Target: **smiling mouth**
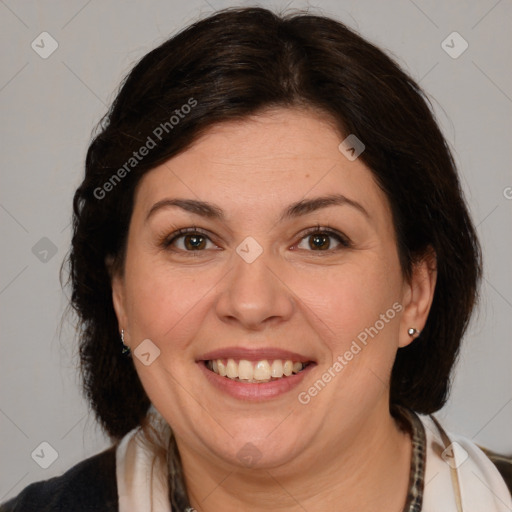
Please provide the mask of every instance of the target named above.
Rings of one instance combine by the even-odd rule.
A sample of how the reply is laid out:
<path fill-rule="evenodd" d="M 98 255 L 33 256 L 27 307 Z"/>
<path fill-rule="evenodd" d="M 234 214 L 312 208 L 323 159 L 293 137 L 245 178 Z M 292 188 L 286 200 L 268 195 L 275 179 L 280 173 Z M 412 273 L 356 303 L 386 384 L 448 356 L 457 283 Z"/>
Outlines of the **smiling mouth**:
<path fill-rule="evenodd" d="M 246 383 L 266 383 L 287 378 L 302 371 L 313 362 L 299 362 L 290 360 L 276 359 L 270 361 L 266 359 L 257 361 L 251 361 L 244 359 L 237 360 L 233 359 L 215 359 L 204 361 L 206 368 L 219 376 L 239 382 Z"/>

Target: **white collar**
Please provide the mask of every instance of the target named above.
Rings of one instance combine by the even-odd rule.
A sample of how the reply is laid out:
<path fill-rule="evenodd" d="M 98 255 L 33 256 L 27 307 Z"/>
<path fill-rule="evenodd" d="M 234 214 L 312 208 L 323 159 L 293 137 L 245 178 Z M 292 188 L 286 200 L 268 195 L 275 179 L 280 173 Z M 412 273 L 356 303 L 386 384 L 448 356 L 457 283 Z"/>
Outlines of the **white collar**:
<path fill-rule="evenodd" d="M 172 512 L 168 496 L 168 485 L 167 480 L 168 476 L 167 461 L 155 447 L 159 446 L 163 451 L 167 450 L 170 429 L 163 418 L 152 405 L 148 414 L 151 424 L 160 437 L 152 439 L 153 443 L 149 442 L 144 432 L 140 427 L 133 430 L 123 437 L 116 451 L 116 474 L 119 504 L 119 512 Z"/>
<path fill-rule="evenodd" d="M 512 499 L 505 483 L 496 467 L 475 443 L 464 437 L 446 433 L 435 420 L 427 416 L 419 416 L 425 428 L 426 438 L 426 462 L 422 512 L 429 512 L 502 512 L 512 512 Z"/>

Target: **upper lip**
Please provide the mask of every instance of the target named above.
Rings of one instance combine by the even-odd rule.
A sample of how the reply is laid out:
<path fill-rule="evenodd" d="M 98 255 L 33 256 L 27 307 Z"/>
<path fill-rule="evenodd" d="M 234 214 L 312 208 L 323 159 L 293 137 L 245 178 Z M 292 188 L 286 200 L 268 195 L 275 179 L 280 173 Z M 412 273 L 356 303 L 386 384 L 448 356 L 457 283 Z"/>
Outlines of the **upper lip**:
<path fill-rule="evenodd" d="M 270 360 L 278 359 L 285 360 L 291 360 L 294 362 L 300 362 L 305 363 L 310 362 L 314 362 L 313 358 L 290 351 L 273 347 L 253 349 L 241 347 L 228 347 L 211 351 L 199 357 L 197 361 L 204 361 L 220 359 L 229 359 L 240 360 L 242 359 L 251 361 Z"/>

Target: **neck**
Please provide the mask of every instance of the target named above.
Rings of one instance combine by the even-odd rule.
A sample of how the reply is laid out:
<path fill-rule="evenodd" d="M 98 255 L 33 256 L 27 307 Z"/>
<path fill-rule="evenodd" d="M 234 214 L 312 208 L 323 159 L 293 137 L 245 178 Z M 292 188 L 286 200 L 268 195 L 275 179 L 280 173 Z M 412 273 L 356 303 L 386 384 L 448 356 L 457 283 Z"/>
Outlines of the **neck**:
<path fill-rule="evenodd" d="M 401 511 L 404 506 L 408 489 L 411 454 L 411 441 L 409 435 L 401 431 L 389 413 L 387 404 L 374 412 L 356 427 L 357 432 L 348 439 L 341 439 L 334 444 L 319 443 L 297 458 L 273 469 L 248 469 L 227 465 L 223 462 L 216 463 L 187 448 L 177 441 L 183 464 L 187 489 L 191 505 L 203 512 L 223 510 L 227 512 L 243 510 L 250 512 L 265 510 L 308 511 L 342 510 L 346 512 L 362 512 L 378 510 Z"/>

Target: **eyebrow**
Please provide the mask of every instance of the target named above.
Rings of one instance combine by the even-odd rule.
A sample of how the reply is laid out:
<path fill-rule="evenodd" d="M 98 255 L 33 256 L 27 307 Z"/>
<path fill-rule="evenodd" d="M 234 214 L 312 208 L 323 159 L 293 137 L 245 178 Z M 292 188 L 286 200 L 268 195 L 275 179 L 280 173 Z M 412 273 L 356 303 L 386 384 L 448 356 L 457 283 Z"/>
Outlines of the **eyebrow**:
<path fill-rule="evenodd" d="M 292 218 L 296 218 L 330 206 L 351 206 L 369 218 L 370 216 L 366 209 L 359 203 L 341 194 L 334 194 L 310 199 L 303 199 L 288 206 L 280 216 L 279 222 Z M 157 202 L 150 209 L 146 217 L 146 221 L 157 211 L 166 208 L 174 206 L 194 214 L 204 217 L 219 220 L 225 220 L 225 216 L 223 210 L 219 207 L 209 202 L 187 199 L 172 199 L 168 198 Z"/>

